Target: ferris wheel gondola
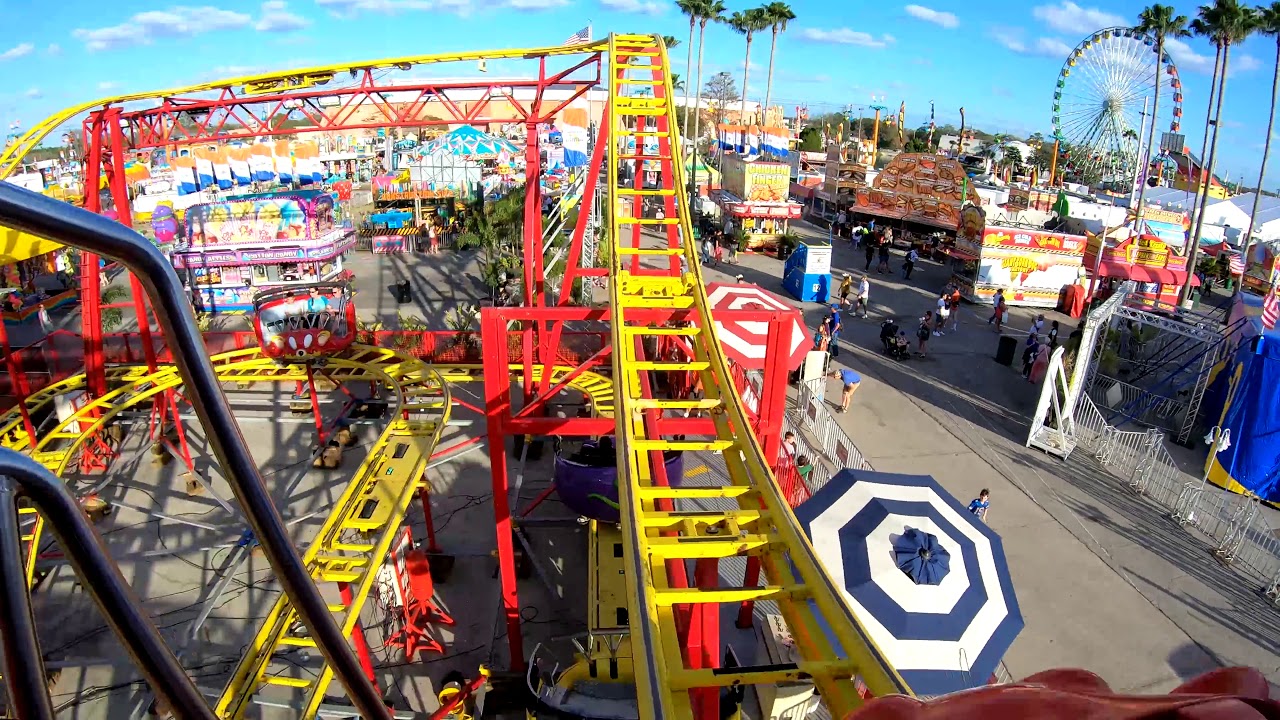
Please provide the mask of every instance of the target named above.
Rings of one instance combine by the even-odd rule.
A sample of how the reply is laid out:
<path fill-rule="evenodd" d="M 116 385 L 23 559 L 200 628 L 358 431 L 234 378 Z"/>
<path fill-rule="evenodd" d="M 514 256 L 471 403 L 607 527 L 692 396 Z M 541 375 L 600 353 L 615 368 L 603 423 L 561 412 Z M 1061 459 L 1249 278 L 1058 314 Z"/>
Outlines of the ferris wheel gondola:
<path fill-rule="evenodd" d="M 1054 90 L 1052 119 L 1055 139 L 1059 145 L 1059 165 L 1066 176 L 1086 182 L 1105 181 L 1128 186 L 1140 179 L 1139 155 L 1150 121 L 1150 114 L 1144 115 L 1144 104 L 1153 98 L 1158 81 L 1160 89 L 1160 104 L 1158 108 L 1147 107 L 1145 113 L 1158 112 L 1155 129 L 1178 132 L 1182 115 L 1182 84 L 1176 67 L 1167 51 L 1157 57 L 1155 39 L 1137 29 L 1117 27 L 1095 32 L 1080 42 L 1064 62 Z M 1149 157 L 1158 154 L 1157 149 L 1143 150 Z M 1159 134 L 1152 142 L 1158 148 Z"/>

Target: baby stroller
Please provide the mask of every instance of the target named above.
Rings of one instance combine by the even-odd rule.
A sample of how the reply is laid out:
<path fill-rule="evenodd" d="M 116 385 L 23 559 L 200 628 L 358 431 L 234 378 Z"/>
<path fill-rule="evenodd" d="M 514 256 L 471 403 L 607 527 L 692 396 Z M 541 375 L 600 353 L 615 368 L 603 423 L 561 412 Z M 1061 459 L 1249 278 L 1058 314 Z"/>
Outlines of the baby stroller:
<path fill-rule="evenodd" d="M 881 326 L 880 337 L 884 351 L 888 355 L 894 359 L 901 360 L 910 359 L 909 342 L 905 342 L 905 335 L 895 321 L 891 318 L 884 321 Z"/>

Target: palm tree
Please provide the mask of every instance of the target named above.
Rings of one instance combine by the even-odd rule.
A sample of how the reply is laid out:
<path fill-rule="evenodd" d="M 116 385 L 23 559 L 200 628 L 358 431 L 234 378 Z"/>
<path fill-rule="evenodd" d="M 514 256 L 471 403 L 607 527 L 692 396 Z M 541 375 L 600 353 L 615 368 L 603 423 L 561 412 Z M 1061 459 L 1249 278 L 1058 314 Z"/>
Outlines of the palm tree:
<path fill-rule="evenodd" d="M 676 4 L 681 13 L 689 18 L 689 34 L 687 44 L 686 73 L 690 72 L 692 68 L 693 39 L 694 31 L 701 9 L 706 2 L 703 0 L 677 0 Z M 689 90 L 686 82 L 683 106 L 685 110 L 685 126 L 688 126 L 688 116 Z M 672 46 L 668 44 L 668 51 Z"/>
<path fill-rule="evenodd" d="M 745 36 L 746 42 L 746 48 L 740 115 L 739 122 L 746 126 L 746 107 L 748 92 L 750 54 L 752 42 L 756 33 L 769 27 L 771 23 L 763 8 L 755 8 L 744 11 L 734 12 L 726 22 L 737 32 Z"/>
<path fill-rule="evenodd" d="M 1201 184 L 1206 182 L 1204 161 L 1207 154 L 1210 132 L 1213 122 L 1214 99 L 1218 89 L 1217 81 L 1221 65 L 1222 51 L 1221 46 L 1215 45 L 1215 63 L 1211 81 L 1209 99 L 1206 105 L 1206 117 L 1202 139 L 1201 152 L 1198 157 L 1199 166 L 1196 171 L 1195 192 L 1192 199 L 1191 213 L 1190 217 L 1194 221 L 1200 201 Z M 1200 18 L 1195 18 L 1189 25 L 1192 32 L 1197 35 L 1204 37 L 1212 37 L 1213 30 Z M 1188 181 L 1191 181 L 1191 163 L 1188 157 Z"/>
<path fill-rule="evenodd" d="M 1190 33 L 1187 28 L 1188 17 L 1175 14 L 1175 10 L 1171 7 L 1159 4 L 1155 4 L 1140 11 L 1137 30 L 1153 37 L 1156 43 L 1156 52 L 1155 87 L 1151 114 L 1148 144 L 1148 152 L 1156 143 L 1154 134 L 1157 120 L 1164 66 L 1164 48 L 1167 39 L 1175 39 L 1189 37 Z M 1136 210 L 1138 220 L 1142 219 L 1146 184 L 1145 179 L 1139 186 Z M 1144 159 L 1141 155 L 1141 140 L 1139 136 L 1138 141 L 1140 170 L 1146 171 Z"/>
<path fill-rule="evenodd" d="M 1277 50 L 1273 80 L 1269 118 L 1257 185 L 1250 215 L 1250 219 L 1243 246 L 1243 261 L 1241 275 L 1237 280 L 1237 293 L 1242 282 L 1244 270 L 1247 266 L 1255 219 L 1258 212 L 1265 176 L 1276 112 L 1277 95 L 1280 90 L 1280 0 L 1274 0 L 1271 5 L 1257 8 L 1257 31 L 1276 39 Z"/>
<path fill-rule="evenodd" d="M 695 192 L 697 185 L 698 151 L 698 144 L 700 137 L 699 129 L 701 113 L 702 73 L 703 66 L 705 30 L 709 22 L 722 22 L 727 8 L 722 0 L 697 0 L 697 20 L 699 28 L 698 41 L 698 56 L 696 76 L 694 87 L 695 93 L 693 135 L 693 170 L 690 181 L 691 185 L 691 192 Z"/>
<path fill-rule="evenodd" d="M 1216 0 L 1212 6 L 1202 6 L 1198 12 L 1206 30 L 1210 30 L 1212 42 L 1221 47 L 1222 61 L 1219 75 L 1219 86 L 1216 104 L 1214 125 L 1207 163 L 1208 177 L 1212 178 L 1215 164 L 1219 132 L 1223 118 L 1222 110 L 1229 67 L 1229 56 L 1231 45 L 1240 43 L 1255 30 L 1257 21 L 1254 9 L 1241 5 L 1238 0 Z M 1190 249 L 1187 268 L 1187 279 L 1181 293 L 1181 302 L 1186 302 L 1190 295 L 1199 249 L 1199 239 L 1204 224 L 1203 202 L 1194 231 L 1189 239 Z M 1206 202 L 1210 182 L 1205 182 L 1201 192 Z"/>
<path fill-rule="evenodd" d="M 765 114 L 770 106 L 773 75 L 777 39 L 780 32 L 785 32 L 788 22 L 797 18 L 792 9 L 784 2 L 774 0 L 761 8 L 767 17 L 771 28 L 772 34 L 764 109 Z"/>

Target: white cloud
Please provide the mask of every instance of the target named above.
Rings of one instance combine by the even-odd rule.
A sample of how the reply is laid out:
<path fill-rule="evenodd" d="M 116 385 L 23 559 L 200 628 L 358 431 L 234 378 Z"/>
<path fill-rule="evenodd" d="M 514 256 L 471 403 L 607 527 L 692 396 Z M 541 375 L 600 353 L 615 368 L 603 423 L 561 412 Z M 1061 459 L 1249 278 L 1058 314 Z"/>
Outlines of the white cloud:
<path fill-rule="evenodd" d="M 163 10 L 145 11 L 134 15 L 127 21 L 117 25 L 93 29 L 75 29 L 71 35 L 85 43 L 87 50 L 97 51 L 132 45 L 149 44 L 156 38 L 177 37 L 189 37 L 213 31 L 242 28 L 251 25 L 251 15 L 207 6 L 198 7 L 176 6 Z"/>
<path fill-rule="evenodd" d="M 119 87 L 118 83 L 109 81 L 106 81 L 97 83 L 97 89 L 101 91 L 107 91 L 115 89 Z"/>
<path fill-rule="evenodd" d="M 1032 10 L 1032 15 L 1055 30 L 1068 33 L 1087 34 L 1109 27 L 1133 25 L 1131 21 L 1121 16 L 1096 8 L 1084 8 L 1069 0 L 1062 0 L 1056 5 L 1044 5 L 1036 7 Z"/>
<path fill-rule="evenodd" d="M 55 43 L 47 46 L 45 53 L 51 56 L 56 56 L 61 54 L 61 46 Z"/>
<path fill-rule="evenodd" d="M 1059 58 L 1065 61 L 1069 55 L 1073 52 L 1074 47 L 1057 38 L 1039 37 L 1033 48 L 1035 53 L 1046 56 L 1055 58 Z"/>
<path fill-rule="evenodd" d="M 527 10 L 536 11 L 552 9 L 567 6 L 570 0 L 507 0 L 500 5 L 503 7 L 518 10 Z"/>
<path fill-rule="evenodd" d="M 1194 71 L 1206 74 L 1211 74 L 1214 67 L 1214 56 L 1198 53 L 1187 43 L 1181 40 L 1173 39 L 1167 39 L 1165 43 L 1165 49 L 1180 71 Z"/>
<path fill-rule="evenodd" d="M 1229 66 L 1229 71 L 1234 71 L 1247 72 L 1256 70 L 1261 67 L 1260 61 L 1256 58 L 1250 55 L 1241 54 L 1238 58 L 1231 59 Z"/>
<path fill-rule="evenodd" d="M 430 0 L 316 0 L 317 5 L 333 8 L 339 12 L 347 12 L 366 11 L 390 14 L 407 10 L 428 10 L 437 8 L 437 3 Z"/>
<path fill-rule="evenodd" d="M 904 10 L 907 14 L 920 20 L 938 25 L 945 28 L 952 29 L 958 27 L 960 23 L 958 17 L 952 13 L 935 10 L 931 8 L 913 4 L 905 6 Z"/>
<path fill-rule="evenodd" d="M 878 38 L 872 34 L 847 28 L 838 28 L 829 30 L 816 28 L 805 28 L 800 33 L 803 38 L 817 42 L 851 45 L 876 49 L 884 48 L 896 41 L 891 35 L 885 34 Z"/>
<path fill-rule="evenodd" d="M 261 32 L 290 32 L 303 29 L 309 26 L 311 22 L 303 17 L 287 10 L 287 3 L 281 0 L 271 0 L 262 4 L 260 17 L 254 27 Z"/>
<path fill-rule="evenodd" d="M 1001 26 L 990 26 L 987 31 L 987 36 L 993 40 L 998 44 L 1014 52 L 1021 53 L 1026 52 L 1028 48 L 1026 43 L 1023 38 L 1025 32 L 1020 28 Z"/>
<path fill-rule="evenodd" d="M 666 3 L 655 0 L 599 0 L 599 4 L 604 8 L 618 12 L 654 15 L 663 13 L 667 7 Z"/>
<path fill-rule="evenodd" d="M 317 5 L 328 8 L 333 13 L 339 15 L 351 15 L 362 12 L 372 12 L 386 14 L 395 14 L 408 11 L 432 10 L 466 16 L 480 9 L 495 10 L 506 9 L 522 11 L 540 11 L 570 5 L 570 0 L 487 0 L 478 3 L 471 0 L 315 0 Z"/>
<path fill-rule="evenodd" d="M 32 99 L 37 99 L 43 96 L 42 91 L 38 88 L 32 88 L 27 90 L 25 94 L 26 97 Z"/>
<path fill-rule="evenodd" d="M 0 53 L 0 61 L 11 60 L 19 58 L 29 54 L 34 50 L 34 45 L 30 43 L 23 43 Z"/>

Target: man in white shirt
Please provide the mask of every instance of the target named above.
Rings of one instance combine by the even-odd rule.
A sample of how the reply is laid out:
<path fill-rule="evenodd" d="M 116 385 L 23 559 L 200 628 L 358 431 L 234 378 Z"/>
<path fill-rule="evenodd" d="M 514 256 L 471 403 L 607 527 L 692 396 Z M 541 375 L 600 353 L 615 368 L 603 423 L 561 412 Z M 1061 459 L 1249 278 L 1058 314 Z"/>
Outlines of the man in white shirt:
<path fill-rule="evenodd" d="M 862 275 L 859 282 L 857 299 L 853 307 L 850 311 L 851 316 L 860 308 L 863 319 L 867 317 L 869 308 L 869 296 L 870 284 L 867 275 Z"/>
<path fill-rule="evenodd" d="M 1033 321 L 1029 330 L 1029 335 L 1038 335 L 1042 334 L 1045 321 L 1044 314 L 1039 314 Z"/>
<path fill-rule="evenodd" d="M 935 313 L 936 321 L 935 329 L 933 333 L 934 336 L 941 336 L 945 334 L 942 330 L 949 315 L 949 306 L 947 294 L 944 290 L 937 302 Z"/>

